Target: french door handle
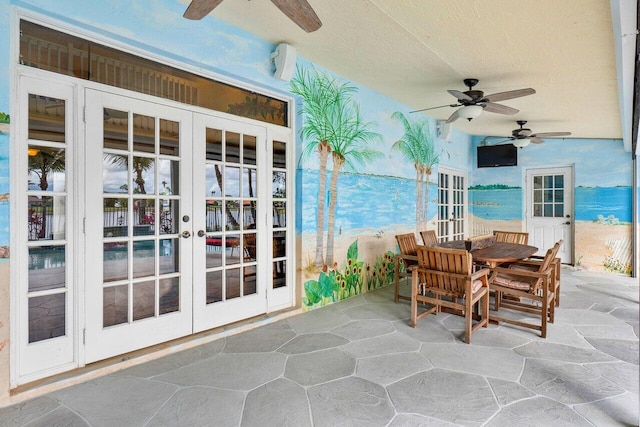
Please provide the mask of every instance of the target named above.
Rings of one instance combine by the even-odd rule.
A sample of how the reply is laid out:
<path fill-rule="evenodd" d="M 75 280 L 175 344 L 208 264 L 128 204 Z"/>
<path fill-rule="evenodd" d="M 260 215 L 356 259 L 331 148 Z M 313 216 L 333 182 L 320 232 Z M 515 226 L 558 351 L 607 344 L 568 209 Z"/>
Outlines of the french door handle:
<path fill-rule="evenodd" d="M 572 222 L 568 221 L 563 224 L 565 225 L 570 225 L 571 223 Z"/>
<path fill-rule="evenodd" d="M 188 231 L 183 231 L 182 233 L 182 237 L 184 238 L 188 238 L 191 237 L 191 233 Z"/>
<path fill-rule="evenodd" d="M 201 230 L 200 229 L 197 233 L 198 236 L 200 237 L 204 237 L 206 235 L 205 231 Z"/>

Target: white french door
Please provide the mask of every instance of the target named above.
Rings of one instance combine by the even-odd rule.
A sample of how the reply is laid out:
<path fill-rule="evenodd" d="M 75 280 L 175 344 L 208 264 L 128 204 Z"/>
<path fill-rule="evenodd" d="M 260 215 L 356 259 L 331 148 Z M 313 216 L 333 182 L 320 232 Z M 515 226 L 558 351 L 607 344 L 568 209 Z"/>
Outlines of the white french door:
<path fill-rule="evenodd" d="M 12 255 L 11 259 L 12 331 L 12 386 L 76 367 L 77 361 L 77 313 L 75 309 L 77 286 L 75 238 L 77 234 L 75 216 L 77 205 L 72 196 L 78 181 L 73 166 L 76 158 L 74 146 L 76 126 L 74 112 L 75 88 L 72 84 L 57 83 L 33 77 L 19 76 L 19 83 L 16 145 L 12 148 L 11 166 L 12 186 Z"/>
<path fill-rule="evenodd" d="M 467 190 L 468 186 L 466 173 L 461 171 L 440 167 L 438 173 L 438 227 L 437 232 L 439 241 L 446 241 L 464 239 L 467 234 L 466 224 L 467 222 Z"/>
<path fill-rule="evenodd" d="M 542 255 L 558 241 L 564 239 L 558 255 L 563 263 L 573 264 L 573 213 L 574 209 L 573 198 L 573 169 L 570 165 L 565 167 L 530 169 L 526 171 L 526 205 L 525 209 L 526 229 L 529 234 L 529 244 L 539 248 L 538 254 Z"/>
<path fill-rule="evenodd" d="M 88 363 L 190 334 L 192 330 L 192 210 L 192 149 L 191 144 L 192 114 L 188 111 L 95 90 L 87 89 L 86 94 L 86 250 L 86 336 L 85 359 Z"/>
<path fill-rule="evenodd" d="M 267 312 L 267 264 L 258 258 L 266 256 L 267 200 L 264 196 L 271 189 L 267 180 L 257 178 L 265 176 L 262 170 L 266 161 L 266 128 L 241 122 L 201 114 L 194 117 L 194 163 L 193 167 L 194 239 L 194 332 L 201 331 Z"/>
<path fill-rule="evenodd" d="M 19 256 L 11 258 L 14 271 L 12 333 L 16 342 L 11 382 L 15 386 L 89 363 L 294 305 L 293 273 L 293 141 L 291 129 L 254 123 L 222 114 L 209 114 L 122 91 L 110 92 L 24 76 L 20 77 L 18 147 L 11 153 L 17 164 L 11 175 L 16 178 L 16 205 L 12 211 L 17 230 L 14 240 Z"/>

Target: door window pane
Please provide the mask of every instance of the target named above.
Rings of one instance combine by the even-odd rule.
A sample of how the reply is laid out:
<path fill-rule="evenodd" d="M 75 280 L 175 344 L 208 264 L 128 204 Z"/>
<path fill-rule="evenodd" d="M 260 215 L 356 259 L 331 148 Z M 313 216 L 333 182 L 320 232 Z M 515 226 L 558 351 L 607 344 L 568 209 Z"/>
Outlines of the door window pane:
<path fill-rule="evenodd" d="M 179 168 L 180 162 L 164 159 L 158 159 L 158 180 L 160 185 L 158 190 L 160 195 L 180 195 L 179 186 Z"/>
<path fill-rule="evenodd" d="M 155 281 L 147 281 L 140 283 L 135 283 L 133 286 L 133 319 L 134 321 L 154 316 L 155 310 Z"/>
<path fill-rule="evenodd" d="M 286 144 L 283 142 L 273 140 L 273 167 L 276 168 L 282 168 L 282 169 L 286 168 Z"/>
<path fill-rule="evenodd" d="M 286 227 L 286 202 L 282 201 L 274 201 L 273 204 L 273 227 L 279 228 Z"/>
<path fill-rule="evenodd" d="M 64 240 L 66 237 L 66 197 L 60 197 L 38 196 L 30 195 L 28 198 L 28 216 L 27 220 L 28 234 L 29 241 L 40 240 Z"/>
<path fill-rule="evenodd" d="M 240 134 L 226 131 L 225 134 L 225 162 L 240 163 Z"/>
<path fill-rule="evenodd" d="M 226 236 L 225 241 L 225 264 L 227 265 L 238 264 L 240 261 L 240 234 L 231 234 Z"/>
<path fill-rule="evenodd" d="M 159 142 L 160 150 L 160 154 L 164 155 L 179 156 L 179 141 L 180 123 L 170 120 L 160 119 L 160 138 Z"/>
<path fill-rule="evenodd" d="M 159 270 L 160 274 L 167 274 L 179 272 L 179 238 L 174 239 L 161 239 L 159 242 L 160 251 L 159 258 Z"/>
<path fill-rule="evenodd" d="M 133 278 L 137 278 L 155 275 L 155 262 L 156 258 L 155 245 L 155 240 L 146 240 L 142 241 L 137 241 L 133 242 Z"/>
<path fill-rule="evenodd" d="M 103 148 L 112 149 L 127 151 L 129 149 L 128 144 L 128 112 L 124 111 L 107 108 L 104 108 L 103 113 Z"/>
<path fill-rule="evenodd" d="M 205 137 L 206 139 L 205 153 L 207 161 L 222 161 L 222 131 L 218 129 L 213 129 L 207 128 Z"/>
<path fill-rule="evenodd" d="M 107 287 L 103 289 L 103 327 L 107 327 L 128 322 L 128 285 L 122 285 L 118 286 Z"/>
<path fill-rule="evenodd" d="M 257 268 L 255 265 L 243 267 L 243 278 L 242 295 L 245 296 L 254 294 L 257 292 L 256 285 L 256 276 Z"/>
<path fill-rule="evenodd" d="M 174 234 L 178 233 L 178 225 L 174 218 L 179 218 L 179 201 L 174 199 L 170 200 L 160 199 L 160 208 L 159 233 L 162 234 Z"/>
<path fill-rule="evenodd" d="M 222 201 L 218 200 L 206 200 L 206 232 L 217 232 L 222 231 L 223 222 L 222 207 Z"/>
<path fill-rule="evenodd" d="M 176 276 L 171 278 L 164 278 L 159 280 L 159 314 L 161 315 L 174 312 L 179 311 L 180 307 L 180 279 Z"/>
<path fill-rule="evenodd" d="M 103 157 L 103 193 L 120 194 L 127 194 L 129 189 L 128 182 L 129 182 L 128 173 L 128 156 L 108 153 L 105 153 Z"/>
<path fill-rule="evenodd" d="M 50 295 L 33 297 L 29 298 L 28 305 L 29 329 L 29 343 L 37 342 L 39 341 L 66 335 L 66 293 L 61 293 Z"/>
<path fill-rule="evenodd" d="M 273 197 L 280 198 L 286 198 L 286 172 L 280 171 L 274 171 L 272 181 L 272 193 Z"/>
<path fill-rule="evenodd" d="M 219 164 L 213 164 L 209 163 L 205 166 L 206 168 L 206 190 L 205 197 L 223 197 L 223 192 L 222 190 L 223 186 L 223 180 L 224 178 L 222 174 L 221 167 Z"/>
<path fill-rule="evenodd" d="M 154 158 L 133 156 L 133 161 L 132 168 L 133 194 L 155 194 L 155 163 Z"/>
<path fill-rule="evenodd" d="M 222 271 L 214 271 L 206 273 L 206 303 L 209 304 L 217 302 L 222 301 Z"/>
<path fill-rule="evenodd" d="M 121 241 L 119 242 L 111 242 L 103 244 L 103 280 L 106 282 L 122 280 L 128 279 L 128 245 L 126 241 Z"/>
<path fill-rule="evenodd" d="M 225 300 L 228 300 L 240 297 L 241 296 L 240 281 L 240 268 L 235 268 L 233 269 L 227 269 L 225 272 Z"/>
<path fill-rule="evenodd" d="M 286 286 L 286 260 L 279 261 L 273 261 L 273 288 L 277 288 L 281 287 Z"/>
<path fill-rule="evenodd" d="M 122 237 L 128 235 L 128 199 L 120 198 L 109 198 L 105 197 L 103 200 L 103 233 L 104 237 Z"/>
<path fill-rule="evenodd" d="M 222 265 L 222 251 L 223 241 L 222 236 L 208 236 L 205 243 L 206 245 L 206 268 L 218 267 Z"/>
<path fill-rule="evenodd" d="M 66 284 L 66 277 L 65 246 L 61 245 L 57 246 L 49 246 L 33 247 L 28 249 L 29 259 L 29 273 L 28 278 L 29 282 L 28 287 L 29 292 L 41 291 L 45 290 L 65 288 Z"/>
<path fill-rule="evenodd" d="M 65 142 L 65 100 L 47 97 L 34 94 L 29 94 L 28 109 L 29 107 L 28 126 L 28 138 L 32 140 L 38 140 L 56 142 Z"/>
<path fill-rule="evenodd" d="M 246 135 L 246 133 L 243 137 L 243 163 L 250 165 L 256 165 L 256 137 L 251 135 Z"/>
<path fill-rule="evenodd" d="M 66 167 L 65 158 L 65 150 L 61 148 L 44 147 L 33 145 L 29 145 L 28 152 L 28 166 L 29 170 L 28 189 L 36 191 L 49 191 L 62 192 L 66 191 L 66 176 L 65 171 Z"/>
<path fill-rule="evenodd" d="M 243 168 L 243 175 L 242 196 L 246 198 L 251 198 L 258 197 L 257 190 L 257 173 L 255 169 L 249 168 Z"/>
<path fill-rule="evenodd" d="M 155 153 L 155 118 L 139 114 L 133 114 L 133 150 L 136 151 L 151 153 Z"/>
<path fill-rule="evenodd" d="M 224 169 L 225 173 L 224 174 L 225 178 L 224 195 L 226 197 L 240 197 L 240 168 L 227 166 Z"/>

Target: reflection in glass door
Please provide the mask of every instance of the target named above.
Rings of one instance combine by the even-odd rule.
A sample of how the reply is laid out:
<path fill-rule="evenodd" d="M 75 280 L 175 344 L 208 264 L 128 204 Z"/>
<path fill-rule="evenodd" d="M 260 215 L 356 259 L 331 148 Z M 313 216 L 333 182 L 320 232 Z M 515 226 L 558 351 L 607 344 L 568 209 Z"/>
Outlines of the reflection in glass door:
<path fill-rule="evenodd" d="M 97 145 L 87 154 L 88 166 L 87 235 L 91 268 L 87 275 L 91 285 L 87 291 L 89 308 L 87 327 L 87 361 L 97 360 L 175 338 L 191 332 L 191 307 L 190 254 L 191 250 L 190 197 L 190 171 L 187 165 L 191 147 L 183 142 L 191 126 L 190 113 L 93 91 L 87 91 L 91 104 L 87 126 L 91 141 Z"/>

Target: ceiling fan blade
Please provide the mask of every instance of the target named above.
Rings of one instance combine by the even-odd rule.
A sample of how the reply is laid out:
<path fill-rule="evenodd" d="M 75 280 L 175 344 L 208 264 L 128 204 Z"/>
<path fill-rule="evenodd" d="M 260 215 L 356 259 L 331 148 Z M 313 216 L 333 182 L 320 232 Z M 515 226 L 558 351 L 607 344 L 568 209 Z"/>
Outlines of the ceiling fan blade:
<path fill-rule="evenodd" d="M 208 14 L 224 0 L 192 0 L 190 4 L 184 13 L 182 17 L 193 20 L 200 20 Z"/>
<path fill-rule="evenodd" d="M 535 89 L 529 88 L 524 89 L 515 90 L 496 93 L 488 95 L 483 98 L 490 102 L 504 101 L 505 100 L 531 95 L 536 93 Z"/>
<path fill-rule="evenodd" d="M 460 117 L 458 113 L 458 111 L 460 110 L 456 109 L 447 120 L 446 123 L 451 123 L 455 121 Z"/>
<path fill-rule="evenodd" d="M 318 30 L 322 25 L 322 23 L 313 9 L 307 0 L 271 0 L 274 5 L 275 5 L 296 24 L 301 28 L 308 33 Z"/>
<path fill-rule="evenodd" d="M 534 136 L 533 135 L 530 139 L 531 142 L 533 143 L 537 143 L 537 144 L 545 142 L 544 141 L 544 140 L 538 137 Z"/>
<path fill-rule="evenodd" d="M 448 105 L 436 106 L 438 107 L 433 107 L 422 109 L 411 111 L 408 113 L 414 113 L 419 112 L 436 109 L 446 107 L 457 107 L 460 105 L 456 104 L 446 104 Z"/>
<path fill-rule="evenodd" d="M 473 98 L 463 92 L 456 90 L 447 90 L 447 92 L 461 101 L 471 101 L 474 99 Z"/>
<path fill-rule="evenodd" d="M 536 137 L 543 137 L 541 138 L 548 137 L 552 137 L 567 136 L 571 135 L 571 132 L 548 132 L 546 133 L 538 133 L 531 136 Z"/>
<path fill-rule="evenodd" d="M 517 109 L 500 104 L 492 103 L 493 102 L 488 102 L 483 106 L 484 110 L 489 112 L 508 115 L 513 115 L 518 113 L 519 111 Z"/>

